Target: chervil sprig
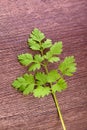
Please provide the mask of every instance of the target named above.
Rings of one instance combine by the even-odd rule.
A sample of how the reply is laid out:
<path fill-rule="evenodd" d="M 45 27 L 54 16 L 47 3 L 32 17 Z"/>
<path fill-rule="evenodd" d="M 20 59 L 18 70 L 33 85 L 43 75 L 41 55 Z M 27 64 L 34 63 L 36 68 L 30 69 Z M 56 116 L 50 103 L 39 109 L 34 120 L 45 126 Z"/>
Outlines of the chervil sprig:
<path fill-rule="evenodd" d="M 13 81 L 12 86 L 22 92 L 23 92 L 24 95 L 33 94 L 35 98 L 36 97 L 40 98 L 46 96 L 50 94 L 52 94 L 60 119 L 62 124 L 63 130 L 66 130 L 66 126 L 65 126 L 64 122 L 60 109 L 55 93 L 57 92 L 61 92 L 67 88 L 67 83 L 65 79 L 65 76 L 72 76 L 73 74 L 76 70 L 76 65 L 74 56 L 70 56 L 66 57 L 65 58 L 62 62 L 60 58 L 61 57 L 59 57 L 63 50 L 63 46 L 61 41 L 57 42 L 56 42 L 53 44 L 51 39 L 46 39 L 45 35 L 39 30 L 40 29 L 35 28 L 30 35 L 30 36 L 28 40 L 28 45 L 31 50 L 34 51 L 38 52 L 33 56 L 32 54 L 28 53 L 18 55 L 18 59 L 21 65 L 28 66 L 28 73 L 27 73 Z M 54 62 L 58 63 L 58 66 L 56 70 L 55 69 L 49 70 L 49 64 L 53 64 Z M 32 75 L 31 73 L 33 70 L 34 74 Z M 44 69 L 46 71 L 41 71 Z"/>

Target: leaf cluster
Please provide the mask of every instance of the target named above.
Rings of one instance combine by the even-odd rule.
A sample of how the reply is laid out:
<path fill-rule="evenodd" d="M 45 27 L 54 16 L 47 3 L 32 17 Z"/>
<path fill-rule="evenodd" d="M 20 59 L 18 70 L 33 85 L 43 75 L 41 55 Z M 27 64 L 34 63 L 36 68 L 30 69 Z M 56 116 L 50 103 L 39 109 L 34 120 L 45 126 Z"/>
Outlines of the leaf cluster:
<path fill-rule="evenodd" d="M 66 89 L 67 87 L 67 83 L 64 76 L 72 76 L 73 74 L 76 70 L 76 65 L 74 56 L 71 56 L 65 57 L 63 61 L 60 60 L 59 56 L 62 52 L 63 50 L 63 46 L 61 41 L 57 42 L 56 42 L 53 44 L 51 39 L 46 39 L 45 36 L 39 29 L 35 28 L 30 35 L 30 36 L 28 40 L 28 44 L 29 48 L 33 51 L 37 51 L 38 53 L 33 56 L 32 54 L 28 53 L 18 55 L 18 59 L 21 64 L 25 66 L 28 66 L 28 73 L 27 73 L 13 81 L 12 86 L 20 91 L 22 91 L 24 95 L 27 95 L 31 93 L 36 97 L 41 98 L 39 97 L 43 97 L 47 95 L 48 95 L 53 92 L 60 92 Z M 49 63 L 53 63 L 56 62 L 59 64 L 57 68 L 57 70 L 53 70 L 47 71 L 49 70 L 48 67 Z M 43 72 L 42 73 L 41 68 L 44 68 L 45 70 L 45 72 Z M 34 74 L 35 75 L 30 74 L 33 70 Z"/>

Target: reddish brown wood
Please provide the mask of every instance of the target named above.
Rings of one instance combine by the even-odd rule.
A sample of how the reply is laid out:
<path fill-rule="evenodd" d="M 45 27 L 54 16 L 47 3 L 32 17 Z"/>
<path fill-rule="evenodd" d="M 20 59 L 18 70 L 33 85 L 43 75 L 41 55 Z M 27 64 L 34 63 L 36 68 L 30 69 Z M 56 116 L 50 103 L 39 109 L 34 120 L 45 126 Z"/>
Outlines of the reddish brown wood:
<path fill-rule="evenodd" d="M 24 52 L 29 52 L 28 47 L 26 43 L 29 35 L 33 28 L 36 27 L 43 31 L 46 34 L 47 38 L 51 38 L 54 41 L 62 40 L 64 47 L 64 52 L 62 57 L 69 55 L 75 55 L 78 67 L 76 74 L 71 78 L 67 78 L 68 82 L 68 88 L 65 92 L 57 94 L 65 122 L 66 126 L 67 126 L 67 130 L 87 130 L 87 68 L 87 12 L 86 14 L 87 5 L 86 7 L 87 1 L 85 0 L 29 0 L 0 0 L 0 130 L 62 130 L 60 121 L 57 116 L 57 112 L 51 95 L 41 99 L 34 98 L 32 95 L 25 97 L 14 89 L 11 86 L 12 81 L 18 76 L 22 75 L 27 69 L 20 65 L 17 61 L 17 55 Z M 51 68 L 54 66 L 50 66 Z"/>

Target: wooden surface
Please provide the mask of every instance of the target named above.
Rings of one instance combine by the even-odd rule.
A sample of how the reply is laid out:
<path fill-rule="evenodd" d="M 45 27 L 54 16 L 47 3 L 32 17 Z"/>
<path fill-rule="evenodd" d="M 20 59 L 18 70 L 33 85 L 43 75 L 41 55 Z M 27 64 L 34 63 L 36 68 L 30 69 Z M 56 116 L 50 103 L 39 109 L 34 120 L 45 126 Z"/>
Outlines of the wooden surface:
<path fill-rule="evenodd" d="M 87 130 L 87 9 L 87 5 L 86 7 L 87 1 L 85 0 L 20 0 L 0 0 L 0 130 L 62 130 L 61 126 L 53 100 L 51 95 L 41 99 L 35 99 L 32 95 L 25 97 L 10 86 L 12 82 L 17 76 L 21 75 L 28 70 L 19 64 L 17 60 L 17 55 L 29 51 L 26 43 L 29 35 L 33 28 L 36 27 L 45 33 L 47 38 L 51 38 L 54 41 L 62 40 L 64 47 L 64 52 L 62 57 L 71 55 L 75 55 L 78 66 L 77 71 L 73 77 L 67 78 L 68 84 L 68 89 L 62 93 L 57 93 L 57 97 L 59 101 L 62 113 L 68 130 Z"/>

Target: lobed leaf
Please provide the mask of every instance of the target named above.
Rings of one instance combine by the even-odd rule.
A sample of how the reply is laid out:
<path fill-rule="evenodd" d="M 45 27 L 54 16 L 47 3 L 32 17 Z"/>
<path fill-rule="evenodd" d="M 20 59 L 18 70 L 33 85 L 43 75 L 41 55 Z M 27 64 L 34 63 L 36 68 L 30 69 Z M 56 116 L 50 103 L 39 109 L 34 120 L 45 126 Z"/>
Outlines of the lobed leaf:
<path fill-rule="evenodd" d="M 50 60 L 48 59 L 52 58 L 53 55 L 52 55 L 51 51 L 48 51 L 44 57 L 45 59 Z"/>
<path fill-rule="evenodd" d="M 36 73 L 35 77 L 37 81 L 37 84 L 41 85 L 46 84 L 47 80 L 47 75 L 43 73 L 39 72 L 37 72 L 37 75 Z"/>
<path fill-rule="evenodd" d="M 34 88 L 34 84 L 31 84 L 27 86 L 23 92 L 24 95 L 28 95 L 28 94 L 33 92 Z"/>
<path fill-rule="evenodd" d="M 40 54 L 36 54 L 34 57 L 34 61 L 39 62 L 39 63 L 43 61 L 44 59 Z"/>
<path fill-rule="evenodd" d="M 31 49 L 34 50 L 40 50 L 40 45 L 35 41 L 31 38 L 28 39 L 28 44 Z"/>
<path fill-rule="evenodd" d="M 42 44 L 42 48 L 44 49 L 48 48 L 52 46 L 52 41 L 49 39 L 48 39 L 43 43 Z"/>
<path fill-rule="evenodd" d="M 60 78 L 60 74 L 56 71 L 58 70 L 52 70 L 48 73 L 47 80 L 47 81 L 51 83 L 54 82 Z"/>
<path fill-rule="evenodd" d="M 56 42 L 55 44 L 51 46 L 50 50 L 48 51 L 44 57 L 46 59 L 50 62 L 52 63 L 57 62 L 60 60 L 59 57 L 53 56 L 56 55 L 61 54 L 62 50 L 62 42 Z"/>
<path fill-rule="evenodd" d="M 57 91 L 60 92 L 63 90 L 65 90 L 67 88 L 67 84 L 65 80 L 61 78 L 62 79 L 59 79 L 57 83 L 52 86 L 52 91 L 55 92 Z"/>
<path fill-rule="evenodd" d="M 17 89 L 20 89 L 18 90 L 23 91 L 24 94 L 28 94 L 32 92 L 34 88 L 35 80 L 34 82 L 34 78 L 32 74 L 28 75 L 30 74 L 24 74 L 23 76 L 19 77 L 15 80 L 13 81 L 12 86 Z M 31 86 L 32 84 L 33 86 Z M 32 90 L 32 91 L 31 92 L 31 90 Z"/>
<path fill-rule="evenodd" d="M 34 63 L 29 67 L 29 71 L 35 71 L 36 69 L 40 69 L 41 66 L 40 63 Z"/>
<path fill-rule="evenodd" d="M 25 66 L 27 66 L 31 63 L 33 62 L 33 58 L 31 54 L 26 53 L 24 54 L 18 55 L 18 59 L 21 64 Z"/>
<path fill-rule="evenodd" d="M 24 95 L 29 95 L 27 94 L 33 93 L 34 96 L 39 98 L 42 97 L 43 97 L 51 93 L 52 92 L 57 92 L 55 91 L 61 92 L 61 91 L 66 89 L 67 88 L 67 84 L 65 80 L 62 77 L 57 71 L 58 70 L 52 70 L 46 74 L 43 72 L 37 72 L 34 76 L 31 74 L 25 74 L 22 76 L 17 78 L 17 79 L 13 81 L 12 86 L 17 89 L 23 92 Z M 34 58 L 31 54 L 27 53 L 19 55 L 18 54 L 18 59 L 21 64 L 25 66 L 29 66 L 29 71 L 34 71 L 41 68 L 41 65 L 45 66 L 45 60 L 47 64 L 47 61 L 52 63 L 60 61 L 60 58 L 56 56 L 60 54 L 61 54 L 62 50 L 62 42 L 55 42 L 52 46 L 52 41 L 49 39 L 48 39 L 44 41 L 45 37 L 45 36 L 39 29 L 35 28 L 30 35 L 30 39 L 29 37 L 28 42 L 29 47 L 33 50 L 36 50 L 41 53 L 41 54 L 35 54 Z M 73 74 L 76 70 L 76 65 L 74 56 L 68 56 L 70 57 L 66 57 L 63 62 L 61 62 L 58 68 L 60 70 L 63 75 L 72 76 Z M 49 51 L 44 54 L 46 48 L 49 48 Z M 50 85 L 51 83 L 52 87 Z M 34 88 L 35 85 L 35 90 Z M 49 88 L 48 86 L 49 84 Z M 43 53 L 43 56 L 42 54 Z"/>
<path fill-rule="evenodd" d="M 70 57 L 66 57 L 63 62 L 61 62 L 59 66 L 59 70 L 65 75 L 70 76 L 74 75 L 73 74 L 76 70 L 76 65 L 74 56 L 68 56 Z"/>
<path fill-rule="evenodd" d="M 33 94 L 34 96 L 39 98 L 42 97 L 43 97 L 50 94 L 51 92 L 49 87 L 45 87 L 39 86 L 35 89 L 34 88 Z"/>
<path fill-rule="evenodd" d="M 55 56 L 52 57 L 47 60 L 52 63 L 60 61 L 60 58 Z"/>
<path fill-rule="evenodd" d="M 54 55 L 61 54 L 62 50 L 62 42 L 61 41 L 59 42 L 55 42 L 54 44 L 50 49 L 52 55 Z"/>
<path fill-rule="evenodd" d="M 35 28 L 32 32 L 32 34 L 30 34 L 30 38 L 31 37 L 33 41 L 41 42 L 45 37 L 44 35 L 39 29 Z"/>

